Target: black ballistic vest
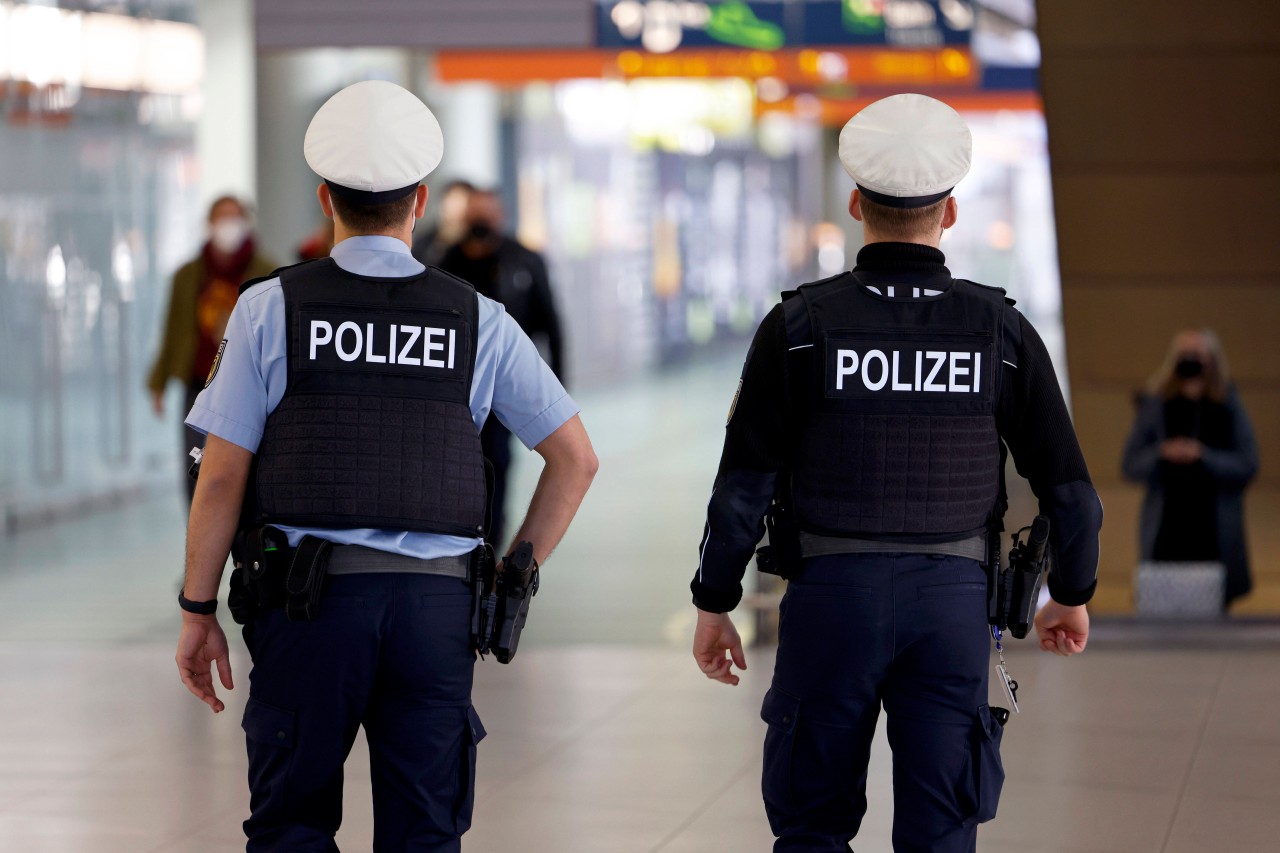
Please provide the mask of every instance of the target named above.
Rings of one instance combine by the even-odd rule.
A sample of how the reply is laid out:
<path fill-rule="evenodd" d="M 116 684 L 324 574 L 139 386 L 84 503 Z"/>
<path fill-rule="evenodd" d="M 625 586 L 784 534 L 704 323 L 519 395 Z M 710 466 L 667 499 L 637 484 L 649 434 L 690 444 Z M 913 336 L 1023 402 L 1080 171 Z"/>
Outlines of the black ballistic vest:
<path fill-rule="evenodd" d="M 280 270 L 288 337 L 287 384 L 283 397 L 267 419 L 250 486 L 254 523 L 339 529 L 372 528 L 477 537 L 483 534 L 488 501 L 484 457 L 468 403 L 477 347 L 478 299 L 472 286 L 433 267 L 409 279 L 372 278 L 345 272 L 331 258 Z"/>
<path fill-rule="evenodd" d="M 1005 299 L 1002 291 L 957 279 L 939 296 L 908 300 L 887 298 L 868 291 L 856 275 L 849 273 L 799 288 L 784 298 L 789 354 L 790 387 L 800 426 L 791 451 L 791 496 L 801 528 L 814 533 L 896 541 L 951 541 L 984 529 L 1000 496 L 1001 448 L 995 417 Z"/>

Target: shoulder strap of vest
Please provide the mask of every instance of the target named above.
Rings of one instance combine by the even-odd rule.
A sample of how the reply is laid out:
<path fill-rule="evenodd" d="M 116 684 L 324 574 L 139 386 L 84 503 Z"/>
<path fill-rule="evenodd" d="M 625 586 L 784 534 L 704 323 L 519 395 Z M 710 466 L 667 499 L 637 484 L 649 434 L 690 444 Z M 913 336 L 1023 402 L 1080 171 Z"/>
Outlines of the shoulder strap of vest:
<path fill-rule="evenodd" d="M 969 280 L 963 279 L 953 279 L 953 282 L 961 282 L 966 285 L 973 287 L 976 294 L 990 298 L 998 298 L 1005 304 L 1011 306 L 1016 305 L 1016 300 L 1007 295 L 1007 291 L 1002 288 L 986 285 Z"/>
<path fill-rule="evenodd" d="M 999 568 L 1000 535 L 1004 530 L 1004 517 L 1008 508 L 1007 484 L 1005 471 L 1008 449 L 1002 438 L 999 443 L 998 493 L 988 520 L 987 528 L 989 561 Z M 953 279 L 954 284 L 960 284 L 966 291 L 996 304 L 998 321 L 994 341 L 998 359 L 1004 342 L 1004 323 L 1006 306 L 1013 306 L 1016 301 L 1008 297 L 1004 289 L 962 279 Z M 996 389 L 997 399 L 1001 391 L 1001 371 L 996 372 Z"/>
<path fill-rule="evenodd" d="M 434 282 L 443 280 L 455 285 L 459 285 L 471 291 L 475 291 L 475 287 L 469 282 L 459 277 L 436 266 L 428 266 L 427 270 L 430 275 L 431 280 Z"/>
<path fill-rule="evenodd" d="M 812 324 L 809 311 L 809 301 L 819 290 L 838 281 L 851 273 L 843 272 L 824 279 L 799 285 L 795 290 L 785 291 L 782 295 L 782 302 L 786 327 L 787 347 L 791 350 L 813 344 Z"/>
<path fill-rule="evenodd" d="M 255 285 L 275 278 L 282 277 L 287 271 L 291 271 L 309 264 L 318 263 L 330 260 L 326 258 L 303 261 L 295 264 L 287 265 L 277 268 L 267 275 L 251 279 L 243 283 L 239 289 L 239 294 L 242 294 Z"/>
<path fill-rule="evenodd" d="M 785 327 L 786 341 L 789 350 L 812 343 L 812 331 L 805 300 L 799 290 L 792 290 L 783 292 L 781 299 Z"/>
<path fill-rule="evenodd" d="M 473 339 L 471 345 L 471 365 L 468 381 L 469 385 L 474 380 L 479 351 L 479 295 L 472 284 L 461 278 L 433 265 L 427 267 L 428 281 L 433 284 L 439 284 L 463 289 L 470 294 L 469 307 L 466 319 L 471 328 Z"/>

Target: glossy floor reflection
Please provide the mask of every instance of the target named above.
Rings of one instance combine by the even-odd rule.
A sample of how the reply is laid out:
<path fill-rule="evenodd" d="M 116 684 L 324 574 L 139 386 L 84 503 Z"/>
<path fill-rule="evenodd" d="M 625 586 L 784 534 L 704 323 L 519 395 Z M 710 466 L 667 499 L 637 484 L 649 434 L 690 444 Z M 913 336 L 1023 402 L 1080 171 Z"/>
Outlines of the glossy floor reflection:
<path fill-rule="evenodd" d="M 581 395 L 603 464 L 597 485 L 567 542 L 550 562 L 521 655 L 511 667 L 483 662 L 477 672 L 476 705 L 490 733 L 481 746 L 475 826 L 463 841 L 466 850 L 583 853 L 769 850 L 771 840 L 757 792 L 763 725 L 757 711 L 770 676 L 771 651 L 753 650 L 742 687 L 711 685 L 697 672 L 686 650 L 691 622 L 686 588 L 737 366 L 727 360 L 672 373 L 635 385 Z M 219 853 L 244 849 L 239 824 L 248 811 L 240 714 L 246 696 L 248 659 L 236 636 L 233 657 L 237 686 L 223 715 L 213 716 L 180 686 L 172 660 L 183 518 L 175 501 L 160 499 L 0 541 L 0 852 Z M 1023 686 L 1024 713 L 1012 721 L 1004 739 L 1008 781 L 998 818 L 979 834 L 983 852 L 1273 850 L 1280 835 L 1280 655 L 1272 628 L 1167 639 L 1161 631 L 1104 624 L 1086 656 L 1066 661 L 1017 647 L 1009 662 Z M 874 751 L 868 813 L 856 850 L 888 851 L 892 814 L 889 755 L 881 736 Z M 369 850 L 371 834 L 367 755 L 361 738 L 349 763 L 342 850 Z M 526 464 L 515 491 L 528 494 L 535 468 Z"/>

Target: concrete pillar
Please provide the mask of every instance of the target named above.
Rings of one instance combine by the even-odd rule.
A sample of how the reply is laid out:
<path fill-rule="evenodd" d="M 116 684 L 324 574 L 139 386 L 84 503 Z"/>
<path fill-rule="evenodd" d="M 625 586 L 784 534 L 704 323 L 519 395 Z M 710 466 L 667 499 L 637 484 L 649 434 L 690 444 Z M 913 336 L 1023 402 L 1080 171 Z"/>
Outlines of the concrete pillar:
<path fill-rule="evenodd" d="M 439 119 L 445 138 L 445 154 L 437 177 L 433 177 L 432 184 L 452 179 L 464 179 L 483 187 L 495 187 L 501 182 L 501 92 L 494 86 L 483 83 L 463 83 L 446 87 L 435 85 L 428 86 L 422 95 Z"/>
<path fill-rule="evenodd" d="M 1280 337 L 1274 332 L 1280 309 L 1280 163 L 1280 113 L 1272 108 L 1280 82 L 1280 16 L 1274 3 L 1252 2 L 1213 7 L 1194 0 L 1080 0 L 1037 4 L 1043 57 L 1042 82 L 1049 135 L 1068 357 L 1075 421 L 1090 468 L 1106 508 L 1098 607 L 1104 610 L 1129 609 L 1132 574 L 1137 560 L 1137 513 L 1143 490 L 1120 479 L 1119 458 L 1133 418 L 1132 395 L 1159 364 L 1173 333 L 1183 326 L 1211 326 L 1219 332 L 1260 443 L 1263 474 L 1245 500 L 1257 592 L 1241 609 L 1280 613 L 1280 527 L 1267 522 L 1280 514 Z"/>
<path fill-rule="evenodd" d="M 198 0 L 197 21 L 204 36 L 206 64 L 201 115 L 197 125 L 197 153 L 200 166 L 200 198 L 204 207 L 216 197 L 230 193 L 253 200 L 257 189 L 255 139 L 256 129 L 255 90 L 256 51 L 254 40 L 252 0 Z"/>

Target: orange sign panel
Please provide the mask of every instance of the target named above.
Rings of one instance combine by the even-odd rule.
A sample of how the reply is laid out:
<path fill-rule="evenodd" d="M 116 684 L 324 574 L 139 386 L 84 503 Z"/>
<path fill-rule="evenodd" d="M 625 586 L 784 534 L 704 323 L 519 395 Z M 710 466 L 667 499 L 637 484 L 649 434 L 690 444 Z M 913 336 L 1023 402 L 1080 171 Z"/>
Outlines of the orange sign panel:
<path fill-rule="evenodd" d="M 569 79 L 700 78 L 733 77 L 749 79 L 776 78 L 794 86 L 851 85 L 886 86 L 974 86 L 978 81 L 978 69 L 968 48 L 948 47 L 937 49 L 895 49 L 861 48 L 783 50 L 774 52 L 722 49 L 692 50 L 656 55 L 639 51 L 441 51 L 436 58 L 438 78 L 443 82 L 483 81 L 508 85 Z"/>

